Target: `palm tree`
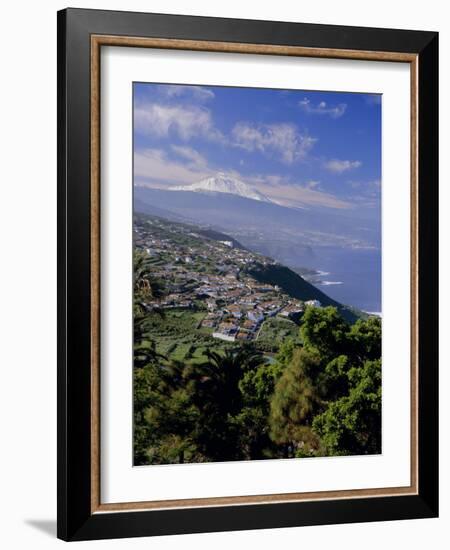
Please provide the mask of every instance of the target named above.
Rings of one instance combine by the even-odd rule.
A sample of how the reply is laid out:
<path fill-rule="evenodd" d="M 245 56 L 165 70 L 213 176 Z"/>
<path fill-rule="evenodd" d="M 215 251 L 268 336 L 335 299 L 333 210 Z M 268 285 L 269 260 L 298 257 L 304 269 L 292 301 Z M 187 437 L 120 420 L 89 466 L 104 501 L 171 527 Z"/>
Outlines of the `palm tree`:
<path fill-rule="evenodd" d="M 245 348 L 241 348 L 237 350 L 226 349 L 223 354 L 208 349 L 204 354 L 206 361 L 199 365 L 195 365 L 191 368 L 190 377 L 193 380 L 199 395 L 206 395 L 211 398 L 214 396 L 216 406 L 219 406 L 224 413 L 230 414 L 234 414 L 240 410 L 241 404 L 241 393 L 239 389 L 239 382 L 245 372 L 250 369 L 254 369 L 261 364 L 263 359 L 261 353 Z"/>
<path fill-rule="evenodd" d="M 163 289 L 160 282 L 155 279 L 152 275 L 152 267 L 147 254 L 139 250 L 135 250 L 133 258 L 134 291 L 135 297 L 139 301 L 158 298 L 162 295 Z"/>
<path fill-rule="evenodd" d="M 158 353 L 156 349 L 156 345 L 154 341 L 138 340 L 134 346 L 134 368 L 142 368 L 149 364 L 157 363 L 166 360 L 166 357 L 162 354 Z"/>
<path fill-rule="evenodd" d="M 226 350 L 223 354 L 209 350 L 205 354 L 206 361 L 199 365 L 191 366 L 188 375 L 192 385 L 192 393 L 194 402 L 201 412 L 196 432 L 196 442 L 203 454 L 213 460 L 227 460 L 241 458 L 241 452 L 238 447 L 239 435 L 239 427 L 234 418 L 242 409 L 242 396 L 239 386 L 239 382 L 246 371 L 255 368 L 263 362 L 262 354 L 247 348 L 241 348 L 237 350 Z"/>

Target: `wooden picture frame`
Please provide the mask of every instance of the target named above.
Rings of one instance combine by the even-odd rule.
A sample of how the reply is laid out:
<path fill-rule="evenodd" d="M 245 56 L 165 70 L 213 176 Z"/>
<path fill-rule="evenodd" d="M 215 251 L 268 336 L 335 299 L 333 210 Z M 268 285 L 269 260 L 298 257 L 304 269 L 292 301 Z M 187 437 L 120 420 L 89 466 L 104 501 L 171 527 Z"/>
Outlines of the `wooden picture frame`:
<path fill-rule="evenodd" d="M 438 229 L 438 35 L 433 32 L 411 31 L 288 23 L 76 9 L 67 9 L 58 13 L 58 439 L 58 538 L 76 540 L 280 527 L 432 517 L 438 514 L 438 370 L 437 352 L 438 292 L 437 287 Z M 147 48 L 322 58 L 353 59 L 407 63 L 411 68 L 411 467 L 411 483 L 409 487 L 230 497 L 103 504 L 100 498 L 100 198 L 100 51 L 103 46 Z"/>

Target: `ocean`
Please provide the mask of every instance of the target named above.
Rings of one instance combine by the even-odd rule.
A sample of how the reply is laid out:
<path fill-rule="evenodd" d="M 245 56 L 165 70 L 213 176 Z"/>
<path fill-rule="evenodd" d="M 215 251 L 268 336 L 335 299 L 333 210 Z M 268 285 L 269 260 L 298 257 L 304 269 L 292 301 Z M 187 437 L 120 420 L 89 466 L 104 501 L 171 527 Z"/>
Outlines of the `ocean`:
<path fill-rule="evenodd" d="M 344 304 L 352 306 L 367 312 L 381 313 L 381 251 L 376 249 L 359 249 L 328 247 L 314 248 L 314 257 L 305 264 L 305 259 L 298 260 L 297 264 L 321 272 L 318 276 L 322 284 L 314 284 L 321 290 L 332 298 Z"/>

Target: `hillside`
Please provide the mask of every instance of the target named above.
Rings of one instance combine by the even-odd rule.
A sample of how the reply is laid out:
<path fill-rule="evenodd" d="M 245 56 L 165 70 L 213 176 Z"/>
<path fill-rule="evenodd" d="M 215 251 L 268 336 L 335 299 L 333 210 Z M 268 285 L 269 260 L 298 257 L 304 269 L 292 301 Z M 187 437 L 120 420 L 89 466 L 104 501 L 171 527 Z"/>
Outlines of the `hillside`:
<path fill-rule="evenodd" d="M 254 308 L 264 311 L 264 316 L 303 307 L 301 303 L 316 299 L 323 307 L 334 306 L 348 322 L 354 323 L 361 314 L 334 300 L 298 274 L 268 257 L 248 250 L 227 234 L 205 227 L 172 221 L 159 216 L 152 216 L 135 213 L 135 246 L 148 252 L 153 274 L 166 289 L 166 295 L 171 295 L 171 300 L 164 307 L 174 307 L 181 304 L 196 308 L 207 298 L 210 302 L 210 313 L 217 311 L 222 313 L 214 318 L 213 327 L 218 328 L 222 317 L 225 303 L 235 318 L 259 317 L 248 312 Z M 152 305 L 160 307 L 161 303 Z"/>
<path fill-rule="evenodd" d="M 332 306 L 337 308 L 340 313 L 348 322 L 353 323 L 357 320 L 359 316 L 357 312 L 335 301 L 299 275 L 287 267 L 282 265 L 274 264 L 264 265 L 260 264 L 256 264 L 247 270 L 248 274 L 261 283 L 275 285 L 279 286 L 285 293 L 301 301 L 316 300 L 320 301 L 322 306 Z"/>

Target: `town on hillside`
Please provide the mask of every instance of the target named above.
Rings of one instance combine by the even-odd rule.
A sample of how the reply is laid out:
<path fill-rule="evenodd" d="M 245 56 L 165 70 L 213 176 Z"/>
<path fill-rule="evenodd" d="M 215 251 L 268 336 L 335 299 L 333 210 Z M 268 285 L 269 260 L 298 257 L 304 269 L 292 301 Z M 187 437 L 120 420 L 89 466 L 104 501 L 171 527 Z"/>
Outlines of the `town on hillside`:
<path fill-rule="evenodd" d="M 306 306 L 322 307 L 318 300 L 301 301 L 286 294 L 277 285 L 263 284 L 249 274 L 253 266 L 276 265 L 274 260 L 247 250 L 224 235 L 222 240 L 210 237 L 207 230 L 153 216 L 136 215 L 134 222 L 134 247 L 145 259 L 151 273 L 152 284 L 160 288 L 160 292 L 148 293 L 143 305 L 146 311 L 190 310 L 202 312 L 196 327 L 213 338 L 228 342 L 251 341 L 257 340 L 265 322 L 270 319 L 278 318 L 297 322 L 302 315 Z M 143 277 L 135 282 L 141 289 L 150 282 Z"/>

